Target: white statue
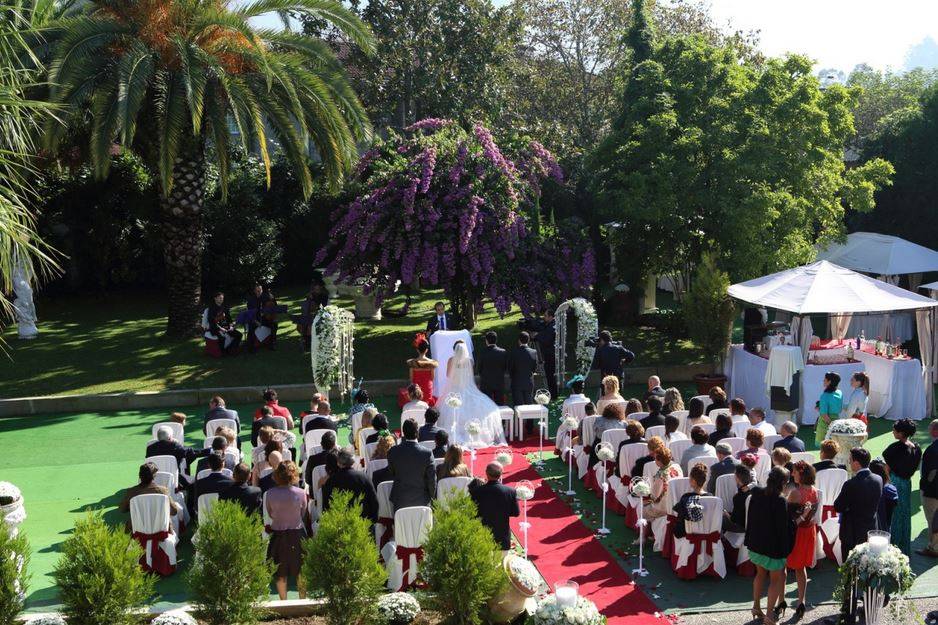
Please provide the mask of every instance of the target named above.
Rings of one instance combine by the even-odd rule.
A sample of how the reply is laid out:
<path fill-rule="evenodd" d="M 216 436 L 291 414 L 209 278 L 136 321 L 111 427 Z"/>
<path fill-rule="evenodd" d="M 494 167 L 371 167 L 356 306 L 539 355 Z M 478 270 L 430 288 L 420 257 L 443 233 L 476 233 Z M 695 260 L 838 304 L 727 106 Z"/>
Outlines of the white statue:
<path fill-rule="evenodd" d="M 35 305 L 33 301 L 33 290 L 30 284 L 31 272 L 26 264 L 22 262 L 16 262 L 13 274 L 13 288 L 15 296 L 13 303 L 18 325 L 18 335 L 20 339 L 33 339 L 39 334 L 36 324 L 37 318 Z"/>

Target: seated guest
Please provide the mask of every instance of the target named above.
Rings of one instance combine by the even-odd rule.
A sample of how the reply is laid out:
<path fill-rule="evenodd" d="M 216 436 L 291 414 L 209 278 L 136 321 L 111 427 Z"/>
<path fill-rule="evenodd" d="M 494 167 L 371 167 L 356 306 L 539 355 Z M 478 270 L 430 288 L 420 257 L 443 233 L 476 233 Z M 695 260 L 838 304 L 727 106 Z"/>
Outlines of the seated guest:
<path fill-rule="evenodd" d="M 571 380 L 566 383 L 566 387 L 570 389 L 570 395 L 564 401 L 561 410 L 561 414 L 568 414 L 568 406 L 574 403 L 580 403 L 588 401 L 588 397 L 584 394 L 585 386 L 585 378 L 581 375 L 576 375 Z"/>
<path fill-rule="evenodd" d="M 708 436 L 705 430 L 699 426 L 695 426 L 691 431 L 691 440 L 693 444 L 685 450 L 681 457 L 680 463 L 682 470 L 686 475 L 690 468 L 689 465 L 690 461 L 698 457 L 705 456 L 717 457 L 715 449 L 708 441 Z"/>
<path fill-rule="evenodd" d="M 337 431 L 337 425 L 335 420 L 331 416 L 331 407 L 328 401 L 322 399 L 317 406 L 317 416 L 307 422 L 304 429 L 304 433 L 315 430 L 322 429 Z"/>
<path fill-rule="evenodd" d="M 648 439 L 647 444 L 648 454 L 637 459 L 631 469 L 630 475 L 634 477 L 643 476 L 644 466 L 650 462 L 654 462 L 655 456 L 657 451 L 665 447 L 665 445 L 662 438 L 656 436 Z"/>
<path fill-rule="evenodd" d="M 274 435 L 280 430 L 275 430 L 267 425 L 258 429 L 257 436 L 257 444 L 253 446 L 252 453 L 252 465 L 257 465 L 266 462 L 266 447 L 269 442 L 276 441 L 282 444 L 281 437 Z"/>
<path fill-rule="evenodd" d="M 439 458 L 444 458 L 449 445 L 448 434 L 445 430 L 438 430 L 434 437 L 435 446 L 432 452 L 434 459 Z"/>
<path fill-rule="evenodd" d="M 320 402 L 326 399 L 323 394 L 318 392 L 313 394 L 310 400 L 310 409 L 306 411 L 301 412 L 300 417 L 301 419 L 306 416 L 313 414 L 318 414 L 318 406 Z M 349 414 L 354 414 L 350 412 Z"/>
<path fill-rule="evenodd" d="M 214 435 L 223 437 L 226 440 L 228 448 L 236 447 L 238 441 L 236 432 L 231 428 L 224 426 L 220 426 L 215 429 Z"/>
<path fill-rule="evenodd" d="M 258 485 L 263 493 L 265 493 L 269 490 L 277 485 L 274 476 L 279 466 L 284 463 L 281 451 L 271 451 L 267 456 L 267 463 L 271 471 L 266 475 L 259 477 L 257 485 Z"/>
<path fill-rule="evenodd" d="M 187 471 L 179 471 L 179 485 L 185 487 L 192 486 L 192 481 L 188 471 L 189 466 L 198 458 L 204 457 L 210 453 L 209 449 L 198 450 L 194 448 L 185 446 L 174 440 L 172 430 L 167 426 L 162 426 L 157 429 L 156 436 L 157 440 L 149 444 L 146 449 L 146 458 L 164 455 L 174 456 L 178 463 L 185 462 Z"/>
<path fill-rule="evenodd" d="M 646 443 L 644 438 L 645 430 L 638 421 L 632 420 L 627 420 L 625 427 L 627 438 L 620 443 L 616 451 L 615 471 L 617 476 L 621 478 L 623 477 L 618 459 L 620 457 L 623 447 L 630 444 L 641 443 Z"/>
<path fill-rule="evenodd" d="M 819 450 L 819 455 L 820 461 L 813 464 L 813 468 L 818 472 L 828 469 L 835 468 L 846 469 L 845 465 L 837 465 L 834 460 L 841 450 L 838 442 L 829 439 L 822 441 Z"/>
<path fill-rule="evenodd" d="M 373 418 L 371 427 L 375 429 L 375 432 L 366 437 L 365 443 L 368 444 L 375 443 L 378 438 L 378 433 L 385 430 L 389 430 L 389 421 L 386 415 L 379 413 Z"/>
<path fill-rule="evenodd" d="M 712 411 L 718 409 L 729 408 L 726 392 L 718 386 L 711 389 L 708 394 L 711 400 L 711 404 L 705 408 L 705 413 L 708 417 Z"/>
<path fill-rule="evenodd" d="M 222 436 L 215 436 L 212 440 L 210 448 L 211 452 L 208 457 L 199 460 L 196 470 L 198 472 L 210 467 L 207 460 L 213 455 L 220 455 L 223 459 L 223 467 L 232 470 L 237 463 L 237 461 L 233 455 L 225 454 L 228 447 L 228 442 L 226 438 Z"/>
<path fill-rule="evenodd" d="M 233 485 L 226 490 L 219 493 L 219 500 L 228 500 L 237 501 L 248 515 L 259 513 L 261 508 L 262 500 L 261 488 L 247 484 L 252 473 L 245 463 L 238 463 L 233 470 Z"/>
<path fill-rule="evenodd" d="M 266 426 L 274 430 L 286 431 L 292 429 L 284 417 L 274 415 L 273 410 L 270 406 L 264 406 L 258 410 L 260 417 L 255 419 L 252 423 L 251 442 L 253 447 L 257 447 L 258 433 L 261 428 Z"/>
<path fill-rule="evenodd" d="M 170 422 L 177 423 L 185 427 L 187 419 L 186 415 L 181 412 L 174 412 L 170 414 L 169 419 Z"/>
<path fill-rule="evenodd" d="M 597 415 L 596 408 L 594 403 L 590 401 L 584 407 L 584 418 Z M 581 420 L 571 444 L 581 444 L 582 438 L 582 420 Z"/>
<path fill-rule="evenodd" d="M 503 552 L 511 549 L 511 532 L 509 524 L 509 518 L 519 516 L 520 512 L 515 489 L 501 483 L 503 467 L 499 462 L 491 462 L 486 467 L 486 483 L 470 485 L 470 497 L 475 503 L 478 511 L 478 515 L 483 524 L 490 529 L 495 540 Z"/>
<path fill-rule="evenodd" d="M 682 538 L 686 536 L 686 523 L 690 518 L 688 506 L 691 500 L 698 497 L 707 495 L 705 485 L 708 480 L 708 471 L 707 466 L 701 463 L 696 463 L 690 470 L 688 475 L 691 489 L 680 497 L 682 498 L 674 505 L 673 510 L 676 514 L 677 518 L 674 528 L 674 537 Z"/>
<path fill-rule="evenodd" d="M 292 430 L 295 426 L 293 418 L 289 409 L 279 404 L 278 395 L 276 391 L 272 389 L 268 389 L 264 391 L 263 397 L 266 407 L 269 407 L 273 416 L 284 417 L 287 426 L 282 429 Z M 254 419 L 259 419 L 263 417 L 262 407 L 255 412 Z"/>
<path fill-rule="evenodd" d="M 733 496 L 733 510 L 731 514 L 724 509 L 723 532 L 745 533 L 745 507 L 746 501 L 751 494 L 752 489 L 757 485 L 753 477 L 752 470 L 756 464 L 754 456 L 748 455 L 736 466 L 734 471 L 737 491 Z"/>
<path fill-rule="evenodd" d="M 119 511 L 128 515 L 130 511 L 130 500 L 137 495 L 148 494 L 161 494 L 167 496 L 170 502 L 170 514 L 173 516 L 177 515 L 179 506 L 170 496 L 169 492 L 165 487 L 154 482 L 155 475 L 158 471 L 157 465 L 151 462 L 146 462 L 140 466 L 138 473 L 138 484 L 127 489 L 122 500 L 119 505 Z M 127 532 L 132 532 L 132 526 L 130 517 L 128 517 L 125 525 Z"/>
<path fill-rule="evenodd" d="M 224 303 L 224 293 L 217 291 L 207 309 L 208 334 L 218 341 L 219 347 L 223 353 L 228 354 L 237 353 L 243 334 L 235 327 L 228 308 Z"/>
<path fill-rule="evenodd" d="M 463 449 L 459 444 L 454 444 L 449 446 L 444 457 L 444 462 L 436 467 L 437 480 L 453 477 L 472 477 L 469 468 L 463 461 Z"/>
<path fill-rule="evenodd" d="M 643 515 L 645 519 L 650 521 L 656 518 L 664 516 L 669 512 L 667 508 L 667 494 L 670 480 L 684 476 L 680 467 L 673 459 L 671 451 L 666 447 L 656 449 L 655 455 L 656 471 L 650 482 L 651 494 L 643 500 Z"/>
<path fill-rule="evenodd" d="M 323 511 L 328 510 L 333 492 L 351 492 L 355 500 L 361 508 L 361 516 L 376 524 L 378 517 L 378 503 L 375 489 L 368 477 L 361 471 L 353 469 L 354 459 L 350 451 L 346 450 L 340 450 L 336 457 L 337 466 L 336 470 L 322 487 Z"/>
<path fill-rule="evenodd" d="M 223 454 L 213 452 L 208 455 L 207 460 L 210 473 L 195 482 L 195 490 L 196 498 L 206 494 L 216 493 L 220 493 L 226 490 L 233 485 L 233 480 L 222 473 L 224 466 L 225 459 Z"/>
<path fill-rule="evenodd" d="M 761 456 L 768 456 L 768 452 L 763 448 L 764 436 L 760 430 L 753 428 L 749 428 L 746 433 L 745 442 L 746 440 L 746 447 L 735 454 L 737 459 L 741 459 L 746 454 L 751 454 L 756 455 L 757 459 Z"/>
<path fill-rule="evenodd" d="M 722 413 L 716 416 L 715 429 L 709 436 L 708 441 L 710 445 L 714 445 L 722 439 L 734 437 L 734 434 L 732 430 L 733 424 L 732 416 Z"/>
<path fill-rule="evenodd" d="M 314 469 L 319 466 L 326 466 L 327 474 L 332 472 L 331 470 L 335 468 L 335 459 L 338 453 L 336 436 L 335 432 L 325 432 L 321 440 L 321 451 L 311 455 L 307 458 L 303 468 L 304 470 L 304 483 L 309 487 L 312 483 L 312 474 Z"/>
<path fill-rule="evenodd" d="M 786 421 L 780 427 L 779 433 L 784 437 L 775 442 L 773 446 L 775 448 L 782 447 L 793 453 L 804 452 L 805 448 L 804 442 L 799 437 L 797 439 L 798 427 L 793 421 Z"/>
<path fill-rule="evenodd" d="M 738 462 L 733 457 L 732 447 L 728 443 L 720 441 L 715 447 L 716 455 L 719 461 L 710 467 L 707 491 L 716 495 L 716 479 L 721 476 L 734 473 Z"/>
<path fill-rule="evenodd" d="M 308 499 L 306 493 L 296 485 L 299 478 L 299 470 L 292 461 L 278 463 L 277 468 L 272 475 L 275 485 L 268 490 L 264 503 L 270 522 L 272 532 L 267 555 L 276 565 L 275 576 L 278 595 L 284 601 L 287 597 L 288 577 L 296 577 L 299 598 L 306 598 L 305 583 L 300 573 L 302 564 L 302 543 L 306 535 L 305 531 Z"/>
<path fill-rule="evenodd" d="M 643 408 L 642 404 L 638 399 L 634 398 L 630 398 L 626 403 L 624 411 L 626 419 L 629 419 L 632 415 L 636 413 L 643 412 Z"/>
<path fill-rule="evenodd" d="M 777 466 L 786 469 L 789 473 L 789 481 L 783 490 L 783 495 L 787 498 L 791 490 L 797 488 L 792 473 L 793 465 L 791 452 L 784 448 L 774 448 L 771 453 L 771 462 L 773 467 Z"/>
<path fill-rule="evenodd" d="M 619 378 L 613 375 L 607 375 L 601 380 L 602 394 L 596 405 L 598 413 L 603 414 L 606 406 L 612 404 L 617 404 L 626 400 L 619 394 Z"/>
<path fill-rule="evenodd" d="M 885 461 L 878 459 L 870 461 L 869 468 L 871 473 L 880 477 L 882 481 L 883 486 L 877 510 L 877 521 L 878 529 L 885 531 L 889 531 L 892 521 L 893 514 L 899 502 L 899 497 L 897 488 L 891 483 L 889 467 Z"/>
<path fill-rule="evenodd" d="M 361 427 L 354 429 L 354 432 L 350 432 L 350 444 L 354 447 L 356 454 L 360 455 L 361 451 L 359 448 L 359 433 L 361 429 L 373 427 L 373 418 L 379 414 L 377 408 L 371 405 L 362 412 Z"/>
<path fill-rule="evenodd" d="M 703 400 L 697 397 L 695 397 L 690 400 L 687 421 L 686 421 L 688 429 L 696 425 L 712 424 L 712 422 L 709 417 L 704 414 L 705 410 L 705 406 Z"/>
<path fill-rule="evenodd" d="M 610 403 L 604 407 L 601 418 L 595 420 L 593 428 L 594 432 L 594 440 L 587 443 L 590 445 L 589 466 L 592 467 L 599 460 L 596 458 L 595 449 L 596 445 L 601 442 L 603 433 L 608 430 L 615 429 L 622 429 L 625 424 L 625 416 L 622 405 L 618 403 Z"/>
<path fill-rule="evenodd" d="M 746 405 L 743 399 L 739 398 L 733 398 L 729 403 L 730 415 L 734 423 L 748 420 L 748 416 L 746 410 Z"/>
<path fill-rule="evenodd" d="M 420 427 L 418 434 L 418 441 L 430 441 L 435 440 L 437 432 L 442 431 L 436 425 L 440 416 L 439 411 L 435 408 L 431 407 L 426 409 L 424 416 L 425 424 Z"/>
<path fill-rule="evenodd" d="M 370 459 L 371 460 L 386 460 L 388 452 L 396 443 L 394 438 L 388 431 L 384 431 L 379 434 L 375 450 Z M 372 482 L 375 488 L 383 481 L 392 481 L 392 476 L 389 467 L 384 467 L 373 472 L 372 477 Z"/>
<path fill-rule="evenodd" d="M 230 419 L 234 420 L 240 431 L 240 421 L 238 412 L 227 408 L 223 397 L 216 395 L 210 401 L 208 411 L 204 414 L 203 427 L 211 420 L 216 419 Z"/>
<path fill-rule="evenodd" d="M 662 400 L 653 394 L 647 401 L 647 405 L 649 414 L 640 420 L 641 424 L 646 430 L 651 427 L 658 426 L 663 426 L 665 421 L 664 416 L 660 413 L 663 405 Z"/>
<path fill-rule="evenodd" d="M 658 375 L 653 375 L 648 378 L 647 385 L 647 390 L 643 396 L 643 401 L 647 404 L 650 397 L 656 397 L 663 400 L 665 395 L 665 390 L 662 388 L 660 379 Z"/>
<path fill-rule="evenodd" d="M 370 395 L 365 389 L 360 389 L 353 395 L 353 404 L 347 413 L 350 416 L 360 412 L 362 413 L 369 408 L 374 408 L 374 404 L 371 402 Z"/>
<path fill-rule="evenodd" d="M 429 406 L 424 400 L 424 395 L 420 386 L 412 382 L 407 388 L 407 396 L 409 401 L 402 406 L 402 412 L 411 409 L 419 409 L 426 410 Z"/>
<path fill-rule="evenodd" d="M 773 425 L 765 420 L 765 414 L 763 408 L 754 408 L 750 411 L 749 420 L 751 427 L 761 430 L 764 436 L 768 436 L 777 434 L 776 429 Z"/>
<path fill-rule="evenodd" d="M 664 424 L 665 428 L 664 442 L 667 444 L 674 441 L 682 440 L 686 440 L 688 439 L 687 435 L 682 432 L 678 431 L 680 424 L 680 420 L 676 417 L 670 414 L 666 415 Z"/>
<path fill-rule="evenodd" d="M 427 506 L 435 496 L 436 486 L 436 478 L 431 451 L 417 444 L 418 426 L 414 420 L 406 419 L 402 425 L 403 440 L 388 452 L 388 461 L 394 483 L 391 492 L 390 498 L 395 510 L 412 506 Z"/>
<path fill-rule="evenodd" d="M 666 415 L 670 414 L 675 411 L 685 410 L 683 398 L 678 388 L 672 387 L 665 390 L 663 401 L 662 413 Z"/>

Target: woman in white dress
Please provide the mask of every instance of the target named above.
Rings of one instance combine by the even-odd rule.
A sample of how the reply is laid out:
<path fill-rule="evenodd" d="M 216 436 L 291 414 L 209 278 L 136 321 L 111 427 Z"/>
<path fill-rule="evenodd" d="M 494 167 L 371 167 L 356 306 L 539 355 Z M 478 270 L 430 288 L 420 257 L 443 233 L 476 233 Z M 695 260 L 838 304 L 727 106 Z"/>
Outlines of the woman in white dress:
<path fill-rule="evenodd" d="M 850 384 L 851 388 L 850 392 L 846 395 L 841 414 L 841 418 L 857 418 L 866 422 L 867 420 L 867 406 L 869 398 L 870 381 L 869 376 L 864 372 L 860 371 L 854 373 L 850 380 Z"/>
<path fill-rule="evenodd" d="M 479 390 L 475 382 L 473 362 L 465 342 L 459 339 L 454 345 L 454 352 L 447 364 L 447 379 L 438 396 L 440 399 L 437 405 L 441 415 L 436 426 L 448 432 L 450 444 L 479 447 L 504 445 L 506 441 L 498 406 L 486 395 Z M 481 432 L 473 439 L 466 430 L 466 424 L 475 420 L 481 424 Z M 449 406 L 448 397 L 457 393 L 462 404 L 457 408 Z"/>

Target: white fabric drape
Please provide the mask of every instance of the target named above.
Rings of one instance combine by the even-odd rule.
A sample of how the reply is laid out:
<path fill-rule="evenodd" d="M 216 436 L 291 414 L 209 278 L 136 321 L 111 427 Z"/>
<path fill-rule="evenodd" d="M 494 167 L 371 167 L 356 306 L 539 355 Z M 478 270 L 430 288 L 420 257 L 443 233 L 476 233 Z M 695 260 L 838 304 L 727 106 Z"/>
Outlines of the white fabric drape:
<path fill-rule="evenodd" d="M 922 365 L 925 390 L 927 415 L 932 415 L 934 407 L 934 384 L 936 380 L 935 359 L 937 349 L 935 342 L 936 338 L 934 333 L 935 325 L 935 309 L 916 310 L 917 327 L 919 338 L 919 345 Z"/>
<path fill-rule="evenodd" d="M 792 321 L 791 328 L 792 340 L 801 347 L 803 361 L 807 363 L 811 341 L 814 334 L 813 330 L 813 326 L 809 316 L 795 316 Z"/>
<path fill-rule="evenodd" d="M 847 336 L 847 332 L 850 326 L 851 320 L 853 316 L 852 313 L 839 313 L 829 315 L 829 322 L 831 334 L 831 338 L 838 340 L 842 340 Z"/>
<path fill-rule="evenodd" d="M 908 274 L 909 290 L 913 292 L 917 292 L 919 287 L 922 282 L 922 273 L 911 273 L 913 274 Z"/>

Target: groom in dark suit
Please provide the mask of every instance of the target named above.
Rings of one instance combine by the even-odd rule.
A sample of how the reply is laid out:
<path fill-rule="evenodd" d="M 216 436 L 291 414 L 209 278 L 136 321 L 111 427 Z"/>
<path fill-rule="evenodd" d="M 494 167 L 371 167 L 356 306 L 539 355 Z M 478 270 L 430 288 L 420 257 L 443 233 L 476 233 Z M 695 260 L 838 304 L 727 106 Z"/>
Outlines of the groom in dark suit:
<path fill-rule="evenodd" d="M 447 312 L 444 302 L 439 301 L 434 304 L 434 315 L 428 321 L 426 330 L 428 337 L 438 330 L 455 330 L 457 329 L 454 317 Z"/>
<path fill-rule="evenodd" d="M 497 335 L 493 330 L 485 333 L 485 346 L 476 356 L 477 371 L 480 377 L 480 390 L 489 397 L 498 405 L 504 405 L 504 380 L 507 369 L 508 357 L 507 351 L 497 345 Z"/>
<path fill-rule="evenodd" d="M 514 406 L 529 404 L 533 404 L 534 383 L 533 378 L 537 365 L 537 356 L 535 350 L 529 347 L 530 337 L 527 331 L 522 331 L 519 336 L 517 346 L 509 353 L 507 364 L 510 380 L 512 398 Z"/>

